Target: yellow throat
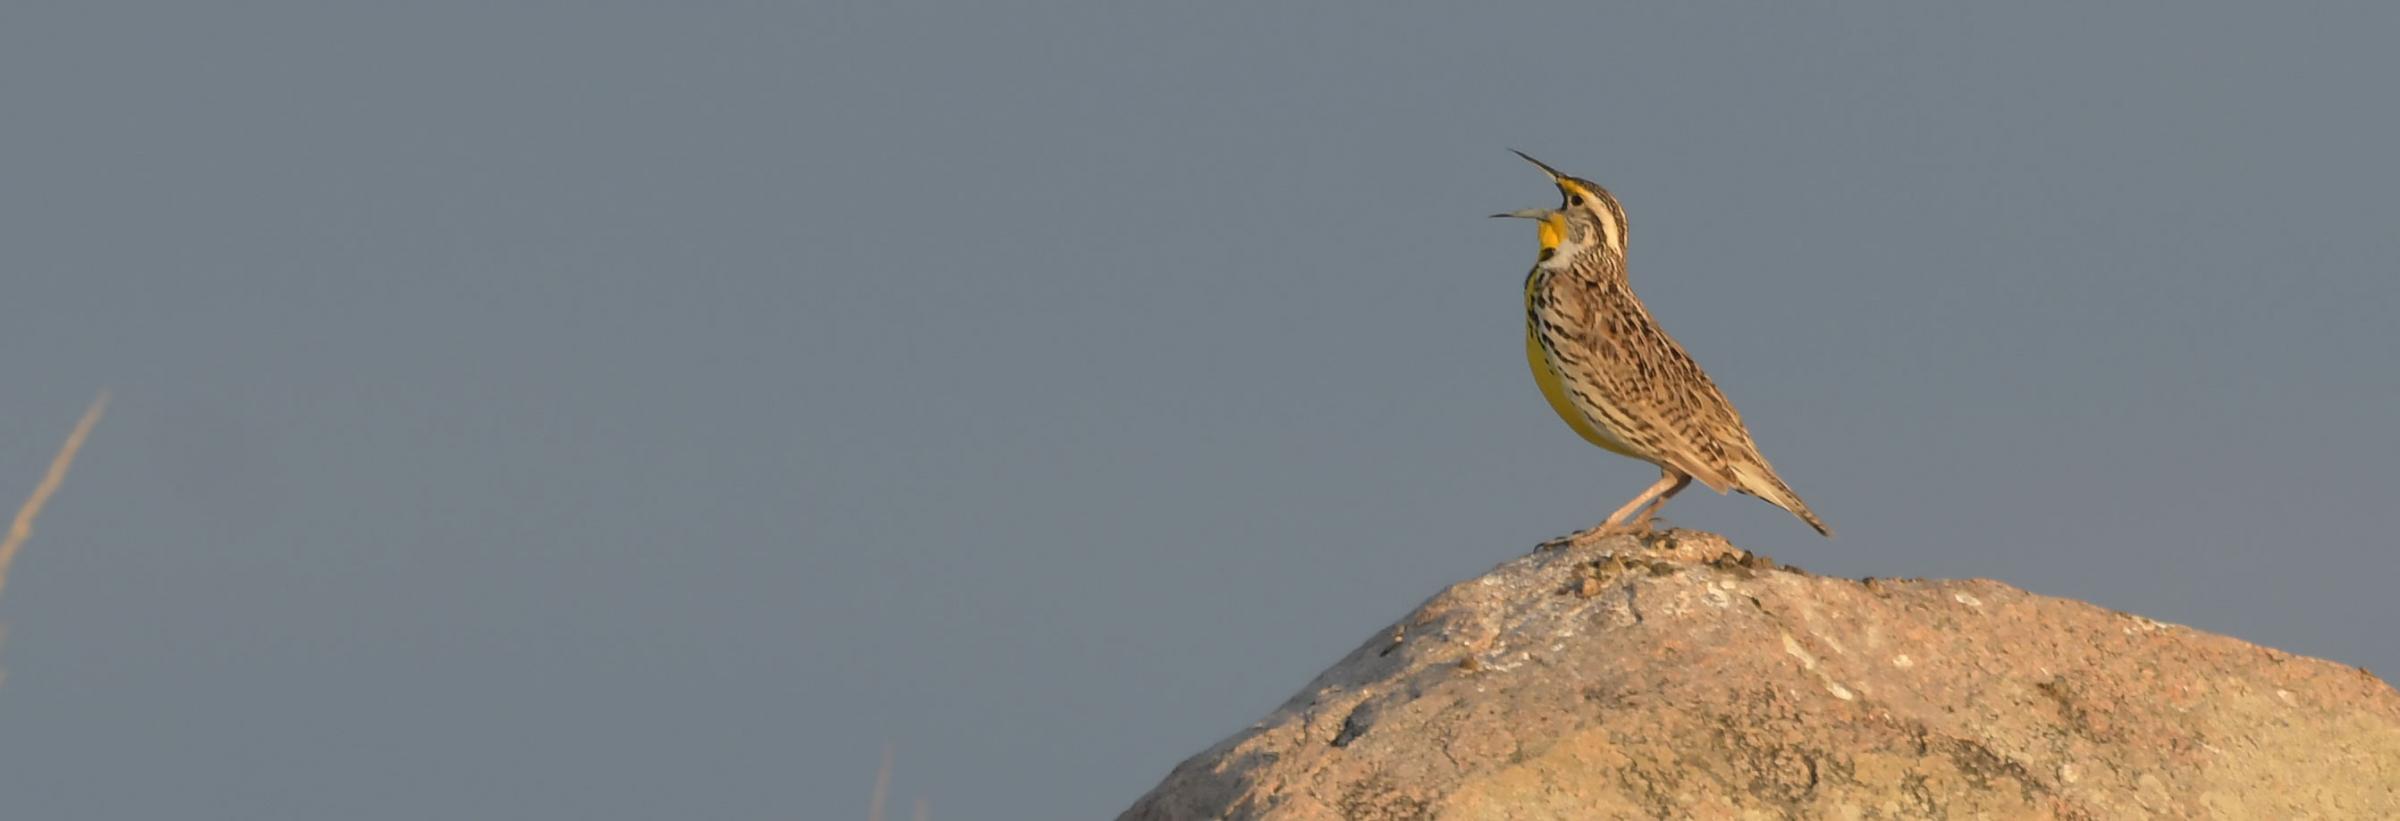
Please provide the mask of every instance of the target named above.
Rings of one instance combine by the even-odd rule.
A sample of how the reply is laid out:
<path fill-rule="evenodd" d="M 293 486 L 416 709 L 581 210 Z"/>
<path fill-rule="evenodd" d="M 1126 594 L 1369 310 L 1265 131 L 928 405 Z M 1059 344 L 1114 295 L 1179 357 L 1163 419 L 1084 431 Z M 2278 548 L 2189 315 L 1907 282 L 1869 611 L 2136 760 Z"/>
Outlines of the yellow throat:
<path fill-rule="evenodd" d="M 1563 241 L 1566 225 L 1566 218 L 1563 213 L 1553 212 L 1538 222 L 1538 236 L 1541 249 L 1545 252 L 1554 252 Z"/>

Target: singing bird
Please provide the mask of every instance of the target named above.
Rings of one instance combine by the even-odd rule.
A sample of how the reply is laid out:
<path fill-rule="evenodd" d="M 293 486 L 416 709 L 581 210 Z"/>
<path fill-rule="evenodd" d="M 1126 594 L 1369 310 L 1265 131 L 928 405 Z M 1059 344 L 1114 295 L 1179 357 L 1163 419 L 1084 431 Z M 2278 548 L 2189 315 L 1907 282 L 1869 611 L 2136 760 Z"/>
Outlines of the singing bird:
<path fill-rule="evenodd" d="M 1829 539 L 1833 532 L 1776 473 L 1758 449 L 1733 405 L 1676 341 L 1667 335 L 1629 286 L 1625 260 L 1626 220 L 1620 203 L 1600 185 L 1561 172 L 1521 152 L 1515 152 L 1550 176 L 1563 198 L 1559 208 L 1521 210 L 1492 216 L 1531 219 L 1537 223 L 1540 251 L 1525 281 L 1527 357 L 1537 384 L 1552 409 L 1582 438 L 1609 451 L 1658 465 L 1661 478 L 1597 526 L 1551 543 L 1579 545 L 1621 533 L 1647 532 L 1658 510 L 1695 478 L 1719 494 L 1740 490 L 1789 511 Z"/>

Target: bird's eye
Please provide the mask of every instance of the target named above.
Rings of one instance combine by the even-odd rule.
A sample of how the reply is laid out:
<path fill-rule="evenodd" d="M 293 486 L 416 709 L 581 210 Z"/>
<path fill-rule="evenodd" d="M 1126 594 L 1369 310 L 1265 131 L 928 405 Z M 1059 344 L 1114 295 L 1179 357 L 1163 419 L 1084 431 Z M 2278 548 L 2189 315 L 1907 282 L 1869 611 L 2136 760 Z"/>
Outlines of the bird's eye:
<path fill-rule="evenodd" d="M 1579 195 L 1573 195 L 1570 200 L 1571 204 L 1575 206 L 1583 206 L 1585 202 L 1584 196 L 1577 194 Z"/>

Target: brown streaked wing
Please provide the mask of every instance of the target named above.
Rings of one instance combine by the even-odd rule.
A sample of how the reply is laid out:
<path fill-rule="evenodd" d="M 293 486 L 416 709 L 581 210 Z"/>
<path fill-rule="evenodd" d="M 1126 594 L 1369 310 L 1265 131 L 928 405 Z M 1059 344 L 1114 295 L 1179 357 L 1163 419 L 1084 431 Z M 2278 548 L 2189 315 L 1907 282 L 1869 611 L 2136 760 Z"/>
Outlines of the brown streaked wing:
<path fill-rule="evenodd" d="M 1624 285 L 1583 279 L 1552 290 L 1547 320 L 1563 338 L 1558 343 L 1576 349 L 1579 355 L 1553 358 L 1579 410 L 1620 438 L 1641 448 L 1662 465 L 1690 475 L 1720 493 L 1742 486 L 1731 466 L 1737 461 L 1758 461 L 1756 450 L 1732 405 L 1678 344 L 1662 330 Z"/>

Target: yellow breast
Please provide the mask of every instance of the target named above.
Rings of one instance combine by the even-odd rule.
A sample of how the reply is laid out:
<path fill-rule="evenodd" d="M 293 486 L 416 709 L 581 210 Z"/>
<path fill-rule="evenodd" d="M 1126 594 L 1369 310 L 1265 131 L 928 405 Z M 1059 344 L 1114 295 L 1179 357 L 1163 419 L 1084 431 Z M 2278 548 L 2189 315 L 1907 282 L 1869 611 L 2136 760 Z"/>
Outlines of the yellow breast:
<path fill-rule="evenodd" d="M 1547 350 L 1541 343 L 1538 330 L 1530 316 L 1533 305 L 1533 290 L 1538 284 L 1538 278 L 1528 276 L 1526 297 L 1528 313 L 1526 335 L 1527 357 L 1539 389 L 1554 412 L 1584 439 L 1599 447 L 1618 454 L 1639 459 L 1643 457 L 1610 435 L 1586 417 L 1569 396 L 1556 368 L 1551 363 Z"/>

